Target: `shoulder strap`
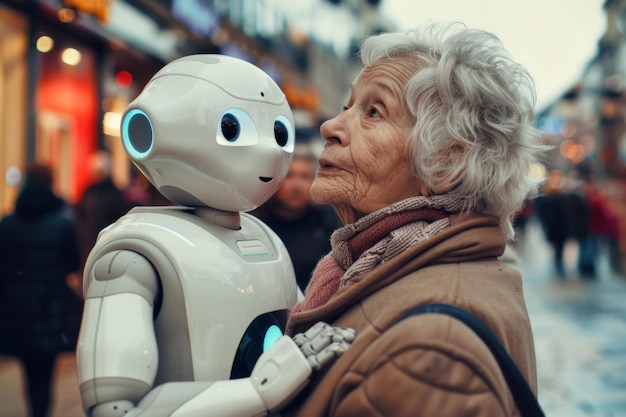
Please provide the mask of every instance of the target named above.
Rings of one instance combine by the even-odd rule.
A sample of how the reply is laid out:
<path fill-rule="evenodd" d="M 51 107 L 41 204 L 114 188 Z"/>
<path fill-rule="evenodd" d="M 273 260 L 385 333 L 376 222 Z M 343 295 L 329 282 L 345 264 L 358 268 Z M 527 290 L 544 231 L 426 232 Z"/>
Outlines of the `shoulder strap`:
<path fill-rule="evenodd" d="M 445 314 L 453 317 L 461 321 L 469 327 L 481 338 L 491 351 L 499 365 L 514 398 L 514 400 L 522 417 L 545 417 L 536 397 L 525 378 L 513 360 L 497 338 L 485 324 L 475 316 L 466 310 L 454 305 L 439 303 L 433 303 L 419 306 L 405 313 L 398 321 L 402 320 L 415 315 L 428 313 Z"/>

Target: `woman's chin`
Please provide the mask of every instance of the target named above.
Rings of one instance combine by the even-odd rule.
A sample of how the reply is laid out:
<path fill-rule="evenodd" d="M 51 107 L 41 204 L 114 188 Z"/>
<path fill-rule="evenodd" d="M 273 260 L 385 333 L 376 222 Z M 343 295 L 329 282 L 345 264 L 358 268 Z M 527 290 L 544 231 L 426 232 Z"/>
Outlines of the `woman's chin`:
<path fill-rule="evenodd" d="M 329 204 L 335 200 L 337 195 L 337 188 L 328 183 L 328 181 L 324 179 L 320 179 L 316 178 L 311 186 L 310 191 L 311 198 L 318 204 Z"/>

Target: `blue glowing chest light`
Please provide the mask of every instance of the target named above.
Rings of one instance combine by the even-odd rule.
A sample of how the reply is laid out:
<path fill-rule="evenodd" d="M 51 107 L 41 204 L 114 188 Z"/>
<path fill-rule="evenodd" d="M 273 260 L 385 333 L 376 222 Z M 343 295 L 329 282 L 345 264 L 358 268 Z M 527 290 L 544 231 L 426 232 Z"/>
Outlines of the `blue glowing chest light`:
<path fill-rule="evenodd" d="M 263 345 L 263 352 L 265 352 L 273 346 L 276 342 L 283 334 L 282 330 L 276 325 L 271 325 L 267 330 L 264 338 Z"/>
<path fill-rule="evenodd" d="M 287 319 L 287 310 L 276 311 L 265 313 L 255 318 L 250 324 L 244 333 L 241 339 L 234 358 L 231 370 L 231 379 L 242 378 L 248 377 L 261 354 L 271 348 L 284 333 Z"/>

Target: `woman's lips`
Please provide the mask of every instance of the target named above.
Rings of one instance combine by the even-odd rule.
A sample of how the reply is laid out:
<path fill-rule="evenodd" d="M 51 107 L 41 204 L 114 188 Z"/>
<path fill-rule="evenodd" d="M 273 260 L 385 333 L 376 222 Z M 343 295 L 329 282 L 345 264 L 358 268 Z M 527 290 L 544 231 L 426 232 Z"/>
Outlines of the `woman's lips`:
<path fill-rule="evenodd" d="M 326 159 L 320 159 L 319 161 L 320 169 L 329 169 L 327 170 L 334 169 L 338 169 L 338 167 L 328 160 Z"/>

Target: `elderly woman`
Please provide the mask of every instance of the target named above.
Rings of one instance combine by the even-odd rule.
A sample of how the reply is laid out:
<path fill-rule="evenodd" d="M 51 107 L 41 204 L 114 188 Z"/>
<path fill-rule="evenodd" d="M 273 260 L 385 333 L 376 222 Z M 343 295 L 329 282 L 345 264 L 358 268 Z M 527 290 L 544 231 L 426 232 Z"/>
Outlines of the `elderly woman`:
<path fill-rule="evenodd" d="M 458 24 L 429 24 L 411 32 L 376 35 L 364 41 L 360 54 L 365 67 L 352 85 L 351 97 L 339 115 L 321 125 L 325 145 L 311 192 L 315 201 L 332 206 L 345 225 L 332 234 L 332 251 L 320 261 L 305 292 L 305 299 L 293 308 L 287 328 L 289 335 L 304 331 L 320 319 L 335 326 L 355 328 L 357 336 L 352 346 L 326 373 L 319 375 L 286 412 L 295 416 L 513 416 L 519 413 L 494 357 L 472 330 L 456 319 L 436 314 L 421 315 L 398 322 L 402 314 L 419 305 L 434 302 L 454 304 L 476 315 L 495 333 L 536 392 L 536 368 L 532 334 L 518 270 L 498 260 L 513 235 L 512 219 L 525 200 L 535 194 L 539 184 L 529 175 L 529 168 L 545 150 L 533 125 L 534 88 L 530 75 L 513 61 L 496 36 Z"/>

